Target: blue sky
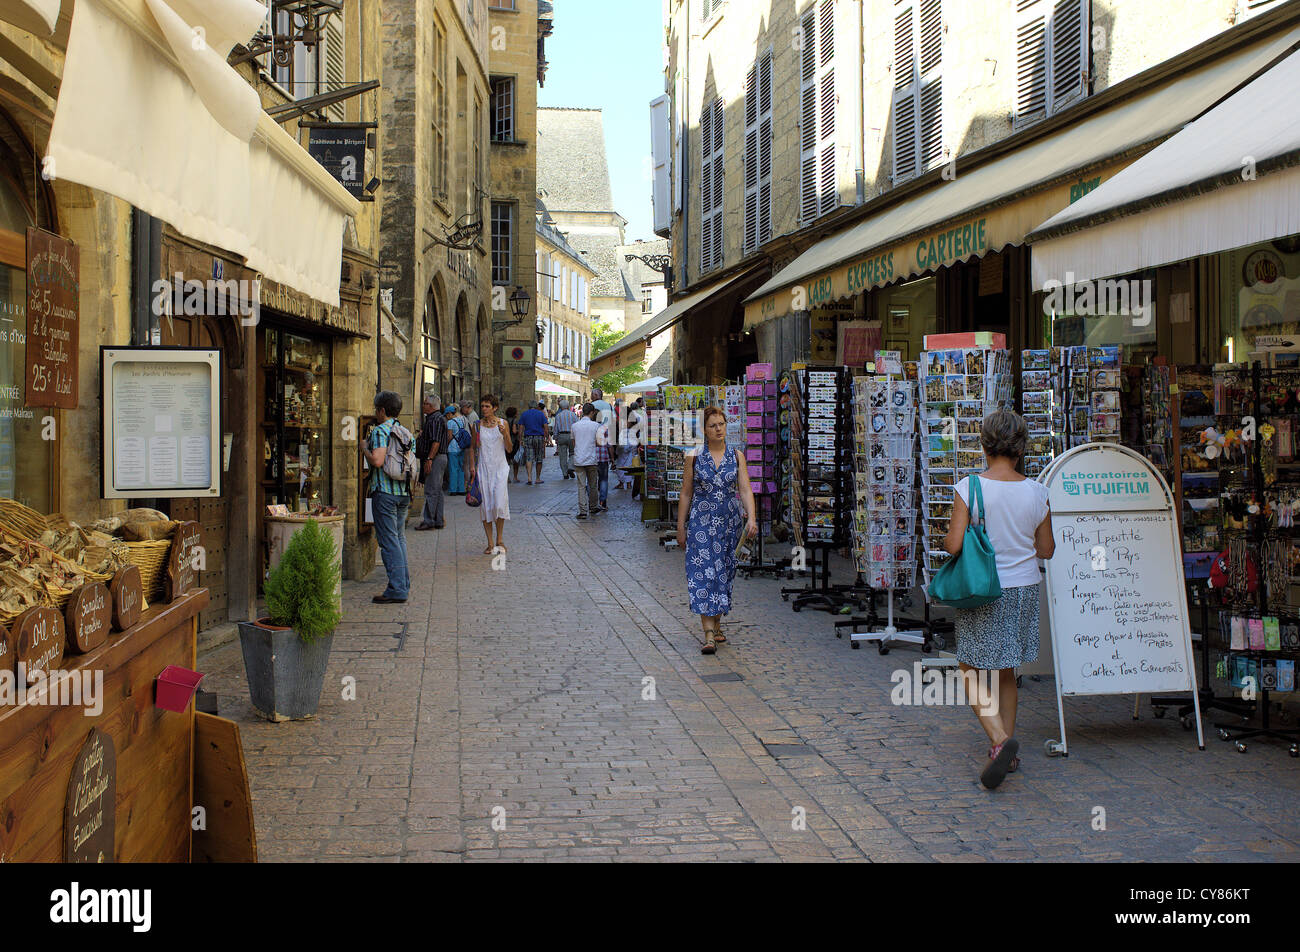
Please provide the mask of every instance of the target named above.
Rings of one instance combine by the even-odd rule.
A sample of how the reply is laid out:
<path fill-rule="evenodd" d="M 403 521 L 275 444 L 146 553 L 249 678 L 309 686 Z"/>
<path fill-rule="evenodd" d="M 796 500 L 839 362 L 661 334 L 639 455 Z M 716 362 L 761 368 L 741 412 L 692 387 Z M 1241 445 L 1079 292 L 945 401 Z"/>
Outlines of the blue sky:
<path fill-rule="evenodd" d="M 553 0 L 555 32 L 546 42 L 546 54 L 549 65 L 545 85 L 539 92 L 540 107 L 602 108 L 615 209 L 627 220 L 626 240 L 654 239 L 651 202 L 649 102 L 663 93 L 662 44 L 662 0 L 621 0 L 613 5 L 607 0 Z"/>

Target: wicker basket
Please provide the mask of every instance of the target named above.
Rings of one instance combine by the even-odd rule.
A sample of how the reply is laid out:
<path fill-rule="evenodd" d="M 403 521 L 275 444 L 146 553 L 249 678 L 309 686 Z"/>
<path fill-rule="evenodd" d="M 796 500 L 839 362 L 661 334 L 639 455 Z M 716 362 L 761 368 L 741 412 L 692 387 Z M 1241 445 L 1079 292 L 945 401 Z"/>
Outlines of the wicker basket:
<path fill-rule="evenodd" d="M 46 530 L 46 516 L 22 504 L 10 499 L 0 499 L 0 527 L 15 535 L 34 541 L 39 539 Z"/>
<path fill-rule="evenodd" d="M 163 590 L 163 575 L 168 559 L 172 543 L 171 538 L 162 540 L 131 542 L 124 543 L 128 551 L 128 560 L 139 568 L 144 596 L 150 602 L 161 601 Z"/>

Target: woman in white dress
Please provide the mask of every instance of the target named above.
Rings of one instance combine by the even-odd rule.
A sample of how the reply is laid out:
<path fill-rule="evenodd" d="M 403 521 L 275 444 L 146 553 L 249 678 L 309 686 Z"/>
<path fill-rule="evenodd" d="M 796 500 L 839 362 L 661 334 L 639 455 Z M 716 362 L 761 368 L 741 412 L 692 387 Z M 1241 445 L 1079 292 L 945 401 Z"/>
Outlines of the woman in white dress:
<path fill-rule="evenodd" d="M 481 513 L 487 540 L 486 554 L 493 554 L 497 548 L 506 551 L 503 541 L 504 524 L 510 517 L 508 496 L 509 456 L 513 448 L 507 424 L 495 415 L 500 403 L 494 395 L 486 394 L 480 400 L 480 421 L 474 427 L 474 437 L 471 450 L 471 471 L 475 472 L 481 497 Z M 495 547 L 493 543 L 493 526 L 495 522 Z"/>

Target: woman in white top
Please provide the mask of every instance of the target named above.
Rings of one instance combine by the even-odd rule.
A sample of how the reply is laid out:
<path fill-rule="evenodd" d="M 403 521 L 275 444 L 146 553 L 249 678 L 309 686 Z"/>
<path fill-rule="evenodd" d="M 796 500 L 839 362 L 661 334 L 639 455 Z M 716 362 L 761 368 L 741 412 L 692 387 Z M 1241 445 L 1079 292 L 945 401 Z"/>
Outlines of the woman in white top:
<path fill-rule="evenodd" d="M 481 515 L 487 540 L 486 554 L 493 554 L 497 548 L 506 551 L 503 540 L 504 522 L 510 518 L 508 495 L 509 457 L 513 447 L 506 422 L 495 415 L 500 403 L 495 396 L 490 394 L 482 396 L 480 406 L 483 417 L 475 424 L 470 463 L 471 471 L 475 472 L 481 497 Z M 494 522 L 496 536 L 494 547 L 492 534 Z"/>
<path fill-rule="evenodd" d="M 980 514 L 992 546 L 1002 594 L 997 600 L 976 608 L 954 610 L 958 661 L 963 672 L 976 671 L 977 683 L 965 676 L 974 709 L 993 746 L 980 780 L 991 790 L 1019 766 L 1015 728 L 1017 697 L 1015 668 L 1036 659 L 1039 647 L 1039 559 L 1051 559 L 1055 547 L 1046 487 L 1016 472 L 1029 437 L 1024 419 L 1011 410 L 997 410 L 983 421 L 980 436 L 988 467 L 978 478 L 986 512 Z M 955 557 L 960 555 L 970 519 L 969 477 L 958 482 L 945 549 Z M 969 690 L 978 683 L 987 698 L 991 692 L 992 702 L 987 709 L 980 703 L 980 691 Z"/>

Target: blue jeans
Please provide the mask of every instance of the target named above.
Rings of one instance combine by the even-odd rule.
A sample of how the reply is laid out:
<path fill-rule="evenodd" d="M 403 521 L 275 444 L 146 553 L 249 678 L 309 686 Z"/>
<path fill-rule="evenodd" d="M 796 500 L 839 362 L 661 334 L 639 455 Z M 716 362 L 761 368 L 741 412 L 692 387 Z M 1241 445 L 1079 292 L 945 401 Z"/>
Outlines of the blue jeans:
<path fill-rule="evenodd" d="M 607 506 L 609 475 L 610 462 L 601 462 L 597 464 L 598 477 L 599 497 L 600 505 L 603 507 Z"/>
<path fill-rule="evenodd" d="M 389 582 L 384 594 L 387 598 L 405 600 L 409 594 L 409 575 L 405 531 L 410 502 L 410 496 L 376 492 L 372 494 L 372 510 L 378 544 Z"/>
<path fill-rule="evenodd" d="M 463 452 L 448 452 L 448 464 L 449 494 L 464 494 L 466 490 L 462 456 Z"/>

